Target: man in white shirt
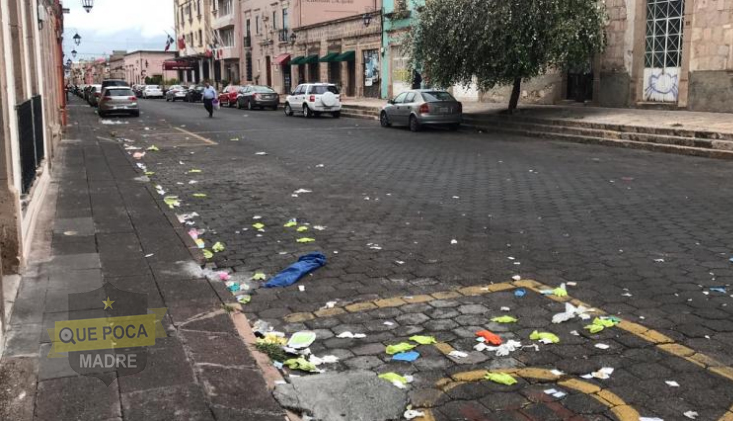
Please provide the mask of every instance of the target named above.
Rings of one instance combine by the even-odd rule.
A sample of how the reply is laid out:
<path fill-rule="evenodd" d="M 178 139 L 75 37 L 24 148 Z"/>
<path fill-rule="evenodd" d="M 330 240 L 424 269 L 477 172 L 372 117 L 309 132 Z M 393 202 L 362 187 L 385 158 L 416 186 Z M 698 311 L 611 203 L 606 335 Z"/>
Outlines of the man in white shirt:
<path fill-rule="evenodd" d="M 203 103 L 205 108 L 208 112 L 211 119 L 213 116 L 213 101 L 218 97 L 217 91 L 212 87 L 207 80 L 205 83 L 205 89 L 203 90 L 202 97 Z"/>

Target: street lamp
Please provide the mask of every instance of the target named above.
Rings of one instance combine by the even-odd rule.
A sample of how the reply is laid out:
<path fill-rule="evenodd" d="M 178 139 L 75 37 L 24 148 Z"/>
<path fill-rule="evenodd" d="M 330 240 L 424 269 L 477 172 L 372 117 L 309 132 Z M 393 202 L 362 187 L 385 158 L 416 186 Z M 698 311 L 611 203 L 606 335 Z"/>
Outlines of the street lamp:
<path fill-rule="evenodd" d="M 74 35 L 73 39 L 76 45 L 79 46 L 81 41 L 81 37 L 78 33 L 78 32 Z"/>
<path fill-rule="evenodd" d="M 71 54 L 73 58 L 76 58 L 77 54 L 77 52 L 75 49 L 71 51 Z"/>
<path fill-rule="evenodd" d="M 70 59 L 69 58 L 66 62 L 66 66 L 70 68 L 72 65 L 72 60 Z"/>
<path fill-rule="evenodd" d="M 82 5 L 88 14 L 89 13 L 93 7 L 93 0 L 82 0 Z"/>
<path fill-rule="evenodd" d="M 295 44 L 297 37 L 297 36 L 293 31 L 290 36 L 290 40 L 291 44 Z"/>
<path fill-rule="evenodd" d="M 362 16 L 364 26 L 367 27 L 369 27 L 372 18 L 370 14 L 366 13 Z"/>

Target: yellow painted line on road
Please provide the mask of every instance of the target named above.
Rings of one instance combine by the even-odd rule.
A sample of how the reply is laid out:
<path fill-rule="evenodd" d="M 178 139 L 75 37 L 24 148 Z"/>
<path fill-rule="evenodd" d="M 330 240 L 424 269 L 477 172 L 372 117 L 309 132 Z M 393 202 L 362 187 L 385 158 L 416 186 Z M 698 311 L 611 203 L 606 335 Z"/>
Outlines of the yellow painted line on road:
<path fill-rule="evenodd" d="M 181 132 L 200 140 L 204 142 L 205 143 L 212 145 L 218 145 L 218 143 L 199 135 L 179 127 L 174 128 Z"/>
<path fill-rule="evenodd" d="M 447 392 L 463 384 L 475 382 L 484 381 L 484 376 L 490 372 L 510 374 L 523 379 L 531 379 L 548 382 L 553 382 L 560 386 L 577 391 L 590 396 L 608 408 L 616 417 L 620 421 L 638 421 L 641 415 L 630 405 L 617 395 L 592 383 L 570 377 L 564 374 L 560 376 L 545 368 L 538 368 L 510 368 L 498 370 L 478 370 L 456 373 L 447 378 L 442 378 L 435 383 L 436 387 L 443 392 Z M 415 418 L 418 421 L 430 421 L 435 420 L 429 408 L 418 409 L 425 413 L 424 417 Z M 428 406 L 433 406 L 433 402 L 428 402 Z M 728 421 L 722 419 L 719 421 Z"/>
<path fill-rule="evenodd" d="M 550 290 L 554 288 L 533 280 L 521 280 L 480 286 L 463 287 L 447 291 L 442 291 L 427 295 L 411 296 L 403 296 L 351 303 L 345 306 L 319 310 L 312 313 L 308 312 L 293 313 L 284 317 L 284 321 L 292 323 L 301 322 L 318 318 L 331 317 L 342 314 L 368 311 L 379 308 L 398 307 L 419 302 L 429 302 L 441 299 L 451 299 L 466 296 L 476 296 L 490 294 L 497 292 L 523 288 L 533 291 L 549 299 L 559 302 L 569 302 L 576 306 L 582 306 L 595 309 L 597 314 L 604 315 L 608 313 L 591 305 L 570 296 L 560 297 L 552 295 L 544 295 L 541 291 Z M 632 334 L 654 345 L 667 353 L 683 359 L 719 376 L 733 382 L 733 368 L 708 356 L 683 345 L 677 343 L 671 338 L 657 331 L 627 320 L 622 320 L 616 327 Z M 445 354 L 448 347 L 439 350 Z"/>

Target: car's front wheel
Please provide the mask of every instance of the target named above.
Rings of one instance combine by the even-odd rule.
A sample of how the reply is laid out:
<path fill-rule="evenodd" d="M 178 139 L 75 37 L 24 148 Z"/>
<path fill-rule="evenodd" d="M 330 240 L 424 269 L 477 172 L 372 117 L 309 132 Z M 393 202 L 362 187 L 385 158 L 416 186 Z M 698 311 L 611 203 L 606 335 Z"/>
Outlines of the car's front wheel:
<path fill-rule="evenodd" d="M 341 112 L 339 111 L 334 111 L 332 114 L 333 118 L 338 118 L 336 119 L 340 118 L 341 114 Z"/>
<path fill-rule="evenodd" d="M 459 129 L 460 125 L 459 123 L 452 123 L 454 124 L 450 124 L 448 127 L 450 131 L 457 131 Z"/>
<path fill-rule="evenodd" d="M 420 131 L 421 127 L 419 122 L 416 117 L 412 115 L 409 120 L 409 127 L 412 132 L 416 132 Z"/>
<path fill-rule="evenodd" d="M 240 99 L 238 99 L 237 102 L 237 109 L 242 109 L 244 108 L 242 104 L 242 100 Z"/>
<path fill-rule="evenodd" d="M 385 128 L 390 127 L 391 125 L 387 113 L 384 111 L 382 111 L 380 115 L 380 125 Z"/>
<path fill-rule="evenodd" d="M 253 109 L 253 105 L 251 101 L 251 100 L 247 102 L 247 109 L 250 111 L 254 110 Z"/>
<path fill-rule="evenodd" d="M 286 116 L 291 116 L 293 115 L 293 111 L 289 103 L 286 103 L 284 107 L 284 112 Z"/>
<path fill-rule="evenodd" d="M 233 108 L 234 106 L 234 105 L 231 101 L 230 99 L 227 104 L 229 108 Z"/>
<path fill-rule="evenodd" d="M 303 114 L 305 118 L 310 118 L 313 116 L 313 112 L 310 109 L 307 104 L 304 104 L 303 107 Z"/>

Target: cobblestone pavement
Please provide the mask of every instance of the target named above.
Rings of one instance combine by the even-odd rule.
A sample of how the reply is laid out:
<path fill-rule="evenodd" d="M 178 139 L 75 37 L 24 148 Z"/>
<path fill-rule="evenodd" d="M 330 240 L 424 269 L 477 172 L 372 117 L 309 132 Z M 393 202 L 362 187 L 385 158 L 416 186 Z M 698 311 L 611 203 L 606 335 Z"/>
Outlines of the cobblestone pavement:
<path fill-rule="evenodd" d="M 420 133 L 380 128 L 375 121 L 286 118 L 281 112 L 222 110 L 208 120 L 199 104 L 172 104 L 144 100 L 142 119 L 119 119 L 126 124 L 106 126 L 112 135 L 133 139 L 140 146 L 158 146 L 143 158 L 154 182 L 183 201 L 177 212 L 197 212 L 196 226 L 207 230 L 203 237 L 208 247 L 219 240 L 227 249 L 215 254 L 209 265 L 230 270 L 240 279 L 249 279 L 256 271 L 272 276 L 305 253 L 320 249 L 328 256 L 328 264 L 300 282 L 300 288 L 257 289 L 246 309 L 250 321 L 263 319 L 288 332 L 312 328 L 319 336 L 311 351 L 341 358 L 330 370 L 364 369 L 415 375 L 409 388 L 412 405 L 427 411 L 423 419 L 452 420 L 637 420 L 642 416 L 684 421 L 695 410 L 700 420 L 731 420 L 733 400 L 733 328 L 731 291 L 716 288 L 732 282 L 733 187 L 730 162 L 486 134 L 433 130 Z M 590 322 L 576 319 L 555 325 L 550 321 L 568 298 L 622 319 L 621 323 L 594 335 L 582 328 Z M 418 333 L 437 337 L 439 344 L 418 346 L 420 358 L 412 363 L 391 361 L 384 346 L 401 342 Z M 487 329 L 526 346 L 501 358 L 489 351 L 474 351 L 476 331 Z M 512 373 L 519 382 L 512 387 L 480 380 L 487 369 Z M 533 330 L 557 333 L 560 343 L 546 345 L 528 339 Z M 579 377 L 604 367 L 616 369 L 606 381 Z M 540 291 L 566 283 L 569 298 L 545 296 Z M 309 229 L 304 233 L 282 226 L 293 217 Z M 489 319 L 504 315 L 515 316 L 519 322 L 499 325 Z M 363 339 L 336 338 L 343 331 L 367 334 Z M 452 349 L 469 353 L 466 359 L 447 357 Z M 544 392 L 552 387 L 568 395 L 558 398 Z M 300 237 L 313 237 L 314 244 L 296 243 Z M 251 225 L 260 222 L 266 226 L 260 233 Z M 515 296 L 516 288 L 525 288 L 526 296 Z M 292 196 L 299 188 L 312 191 Z"/>

